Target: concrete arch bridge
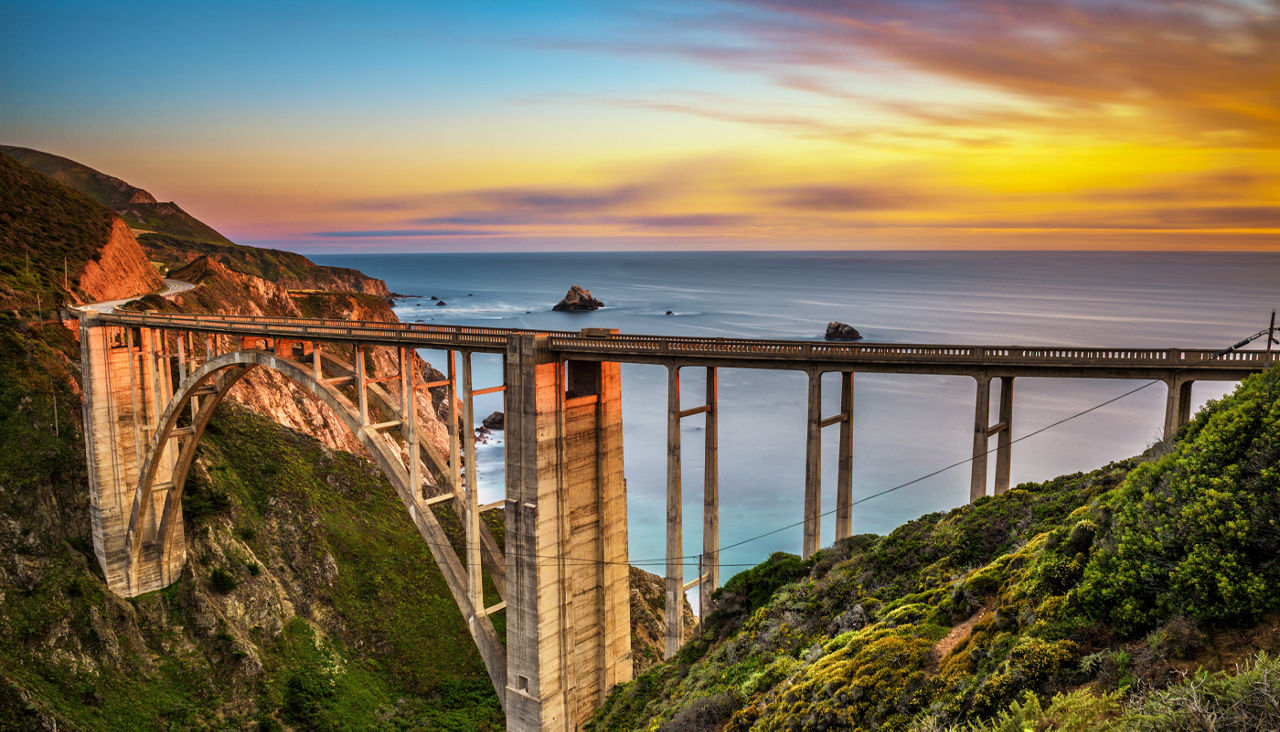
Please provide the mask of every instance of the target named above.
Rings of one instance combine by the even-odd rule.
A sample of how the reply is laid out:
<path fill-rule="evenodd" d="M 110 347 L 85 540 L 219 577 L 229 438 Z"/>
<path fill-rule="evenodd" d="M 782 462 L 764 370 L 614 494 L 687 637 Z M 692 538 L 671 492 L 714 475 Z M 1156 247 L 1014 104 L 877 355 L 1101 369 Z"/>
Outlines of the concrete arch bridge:
<path fill-rule="evenodd" d="M 177 579 L 186 560 L 181 511 L 183 487 L 201 436 L 219 402 L 250 368 L 273 369 L 326 403 L 381 467 L 433 555 L 470 630 L 513 730 L 577 728 L 612 687 L 631 678 L 626 498 L 623 471 L 620 363 L 658 364 L 668 368 L 666 653 L 672 656 L 682 642 L 679 610 L 684 592 L 696 587 L 705 599 L 719 584 L 717 369 L 732 368 L 800 370 L 809 375 L 803 551 L 806 557 L 821 547 L 821 430 L 832 425 L 840 429 L 835 538 L 847 537 L 851 530 L 853 379 L 856 372 L 967 375 L 976 382 L 971 500 L 986 494 L 988 441 L 997 438 L 994 492 L 1008 490 L 1014 382 L 1018 376 L 1161 379 L 1169 386 L 1164 430 L 1171 432 L 1188 419 L 1191 384 L 1197 380 L 1237 380 L 1272 363 L 1270 352 L 1187 349 L 1121 349 L 812 342 L 622 335 L 613 331 L 543 332 L 471 327 L 243 316 L 82 312 L 79 318 L 94 549 L 110 590 L 128 597 L 160 589 Z M 476 475 L 475 454 L 458 433 L 458 424 L 473 425 L 472 397 L 497 390 L 504 392 L 506 477 L 504 553 L 479 517 L 485 508 L 467 477 Z M 705 419 L 703 543 L 696 577 L 684 581 L 680 420 L 696 416 Z M 447 387 L 451 408 L 449 454 L 442 456 L 420 431 L 413 394 Z M 474 390 L 470 373 L 472 353 L 502 354 L 504 384 Z M 417 348 L 448 351 L 447 377 L 431 383 L 416 371 L 412 354 Z M 681 409 L 680 374 L 684 368 L 707 369 L 705 403 Z M 366 372 L 366 353 L 377 346 L 397 349 L 399 374 L 376 379 Z M 821 412 L 822 373 L 840 372 L 841 411 L 825 418 Z M 452 549 L 435 511 L 453 511 L 462 521 L 466 542 L 461 556 Z M 999 380 L 998 420 L 991 424 L 992 381 Z M 505 644 L 489 618 L 506 612 Z M 483 589 L 488 578 L 500 600 L 486 607 Z"/>

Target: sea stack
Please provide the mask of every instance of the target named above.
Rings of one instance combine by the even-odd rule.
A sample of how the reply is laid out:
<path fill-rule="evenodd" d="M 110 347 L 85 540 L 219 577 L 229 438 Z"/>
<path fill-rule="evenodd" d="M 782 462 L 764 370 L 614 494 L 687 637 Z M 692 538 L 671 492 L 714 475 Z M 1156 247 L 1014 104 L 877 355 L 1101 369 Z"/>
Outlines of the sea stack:
<path fill-rule="evenodd" d="M 863 339 L 861 334 L 853 327 L 845 323 L 833 321 L 828 323 L 825 335 L 825 340 L 833 340 L 854 341 Z"/>
<path fill-rule="evenodd" d="M 603 302 L 593 297 L 589 290 L 574 284 L 570 288 L 564 298 L 553 307 L 553 311 L 594 311 L 603 306 Z"/>

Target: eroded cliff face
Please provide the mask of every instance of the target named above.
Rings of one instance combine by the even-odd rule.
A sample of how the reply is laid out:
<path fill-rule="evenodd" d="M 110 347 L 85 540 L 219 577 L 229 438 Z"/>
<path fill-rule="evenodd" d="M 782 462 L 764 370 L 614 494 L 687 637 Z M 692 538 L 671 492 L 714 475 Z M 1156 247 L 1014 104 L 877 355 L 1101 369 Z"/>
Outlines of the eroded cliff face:
<path fill-rule="evenodd" d="M 83 303 L 114 300 L 158 291 L 164 287 L 161 277 L 151 265 L 129 228 L 120 218 L 114 217 L 105 243 L 99 250 L 99 259 L 88 261 L 80 273 L 77 285 L 82 296 L 79 302 Z"/>
<path fill-rule="evenodd" d="M 215 312 L 239 315 L 271 315 L 385 322 L 399 322 L 388 303 L 380 297 L 342 292 L 318 292 L 292 293 L 281 285 L 261 278 L 233 271 L 215 260 L 203 256 L 171 274 L 172 278 L 197 284 L 196 288 L 175 298 L 175 304 L 186 312 Z M 232 389 L 231 397 L 251 409 L 295 430 L 315 437 L 330 448 L 365 454 L 364 449 L 356 438 L 320 399 L 293 384 L 279 373 L 265 369 L 254 369 Z M 441 388 L 435 395 L 419 392 L 416 399 L 419 429 L 443 456 L 448 454 L 447 403 Z M 394 348 L 372 348 L 368 360 L 371 376 L 382 377 L 399 373 L 398 355 Z M 421 378 L 434 381 L 444 377 L 414 354 Z M 348 363 L 353 359 L 349 349 L 323 344 L 322 349 Z M 393 385 L 387 390 L 398 406 L 398 396 Z"/>
<path fill-rule="evenodd" d="M 666 579 L 631 565 L 630 569 L 630 613 L 632 632 L 633 674 L 637 676 L 661 661 L 665 650 L 666 621 L 665 616 Z M 687 599 L 683 603 L 683 614 L 682 621 L 685 638 L 693 638 L 697 625 L 697 620 Z"/>
<path fill-rule="evenodd" d="M 301 278 L 280 278 L 279 283 L 287 288 L 295 290 L 321 290 L 357 293 L 383 297 L 388 297 L 390 293 L 384 281 L 380 279 L 370 277 L 355 269 L 322 265 L 318 265 L 309 277 Z"/>

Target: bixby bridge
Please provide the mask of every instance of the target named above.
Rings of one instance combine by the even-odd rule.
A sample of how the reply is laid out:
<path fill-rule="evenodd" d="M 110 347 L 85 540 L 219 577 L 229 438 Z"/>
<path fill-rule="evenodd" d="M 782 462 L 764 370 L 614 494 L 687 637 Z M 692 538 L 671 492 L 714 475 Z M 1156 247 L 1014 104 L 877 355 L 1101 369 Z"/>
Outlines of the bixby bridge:
<path fill-rule="evenodd" d="M 821 430 L 839 427 L 835 539 L 852 533 L 854 373 L 971 375 L 976 382 L 971 501 L 987 494 L 987 455 L 995 454 L 994 493 L 1008 490 L 1016 377 L 1054 377 L 1164 380 L 1169 390 L 1163 428 L 1168 435 L 1189 418 L 1191 385 L 1198 380 L 1238 380 L 1274 361 L 1268 351 L 1240 351 L 845 343 L 626 335 L 607 330 L 553 332 L 436 325 L 217 315 L 82 312 L 79 318 L 94 549 L 111 591 L 131 597 L 175 582 L 186 560 L 181 505 L 186 478 L 208 420 L 231 387 L 252 368 L 274 369 L 322 400 L 359 440 L 389 479 L 438 565 L 470 629 L 513 730 L 578 728 L 615 684 L 631 679 L 626 493 L 623 472 L 620 363 L 656 364 L 668 368 L 666 653 L 670 657 L 681 644 L 680 610 L 684 591 L 698 587 L 704 613 L 719 582 L 717 371 L 722 368 L 798 370 L 808 374 L 803 553 L 808 557 L 821 546 Z M 477 475 L 471 437 L 473 396 L 499 390 L 505 394 L 506 500 L 482 506 L 470 477 Z M 681 420 L 700 415 L 705 421 L 703 544 L 697 576 L 685 581 L 682 531 Z M 422 434 L 413 394 L 443 387 L 449 396 L 449 455 L 442 455 Z M 470 374 L 473 352 L 504 356 L 504 384 L 474 390 Z M 685 368 L 706 369 L 705 402 L 681 409 L 680 373 Z M 430 382 L 415 366 L 414 350 L 447 351 L 447 375 Z M 394 349 L 400 373 L 375 379 L 365 366 L 371 349 Z M 822 415 L 822 374 L 840 372 L 840 412 Z M 466 546 L 459 557 L 435 512 L 452 510 L 462 522 Z M 480 519 L 480 512 L 501 505 L 505 513 L 505 540 L 501 547 Z M 998 418 L 991 423 L 992 383 L 999 380 Z M 505 643 L 489 618 L 506 612 Z M 486 605 L 485 579 L 496 589 L 498 602 Z"/>

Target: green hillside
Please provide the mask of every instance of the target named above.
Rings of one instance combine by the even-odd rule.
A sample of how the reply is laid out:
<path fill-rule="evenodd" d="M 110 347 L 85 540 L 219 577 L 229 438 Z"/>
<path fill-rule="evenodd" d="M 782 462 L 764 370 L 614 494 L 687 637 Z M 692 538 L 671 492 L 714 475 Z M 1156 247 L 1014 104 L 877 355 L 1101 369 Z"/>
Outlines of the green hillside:
<path fill-rule="evenodd" d="M 67 158 L 23 147 L 0 145 L 0 152 L 13 158 L 23 165 L 84 193 L 105 207 L 113 208 L 135 202 L 156 202 L 151 194 L 124 181 Z"/>
<path fill-rule="evenodd" d="M 358 292 L 384 296 L 388 294 L 382 283 L 351 269 L 318 265 L 302 255 L 286 251 L 238 245 L 172 202 L 157 202 L 151 194 L 122 180 L 66 158 L 26 148 L 0 145 L 0 152 L 9 155 L 23 165 L 85 194 L 120 215 L 127 224 L 138 232 L 137 239 L 151 259 L 169 269 L 179 268 L 201 255 L 209 256 L 235 271 L 276 282 L 290 288 Z"/>
<path fill-rule="evenodd" d="M 678 656 L 613 693 L 594 721 L 594 729 L 936 729 L 986 721 L 1000 729 L 1046 729 L 1072 719 L 1076 730 L 1112 724 L 1125 729 L 1273 728 L 1280 723 L 1280 663 L 1265 656 L 1235 676 L 1236 663 L 1249 663 L 1253 652 L 1280 647 L 1280 634 L 1274 630 L 1280 594 L 1280 368 L 1246 380 L 1233 395 L 1201 412 L 1176 438 L 1131 461 L 1016 489 L 943 514 L 926 515 L 885 536 L 857 536 L 804 561 L 785 554 L 730 580 L 714 598 L 717 610 Z M 1201 680 L 1162 688 L 1198 670 Z M 1213 713 L 1220 722 L 1202 726 Z"/>
<path fill-rule="evenodd" d="M 32 313 L 39 302 L 47 316 L 55 303 L 60 305 L 67 300 L 63 284 L 64 264 L 73 283 L 86 263 L 98 257 L 98 250 L 105 242 L 111 227 L 112 213 L 88 197 L 26 167 L 4 154 L 0 154 L 0 312 Z"/>

